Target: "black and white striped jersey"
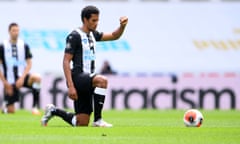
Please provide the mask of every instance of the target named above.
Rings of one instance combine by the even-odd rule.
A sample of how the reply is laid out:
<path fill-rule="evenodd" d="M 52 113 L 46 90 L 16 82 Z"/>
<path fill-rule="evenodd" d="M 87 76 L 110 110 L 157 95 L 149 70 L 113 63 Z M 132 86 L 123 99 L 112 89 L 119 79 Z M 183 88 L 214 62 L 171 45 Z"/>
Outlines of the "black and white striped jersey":
<path fill-rule="evenodd" d="M 100 41 L 103 34 L 97 31 L 90 32 L 89 34 L 88 34 L 84 32 L 78 28 L 78 29 L 73 30 L 67 37 L 66 40 L 66 44 L 65 53 L 69 53 L 73 55 L 73 60 L 72 58 L 73 66 L 73 71 L 88 73 L 93 73 L 95 72 L 95 68 L 96 50 L 96 41 Z"/>
<path fill-rule="evenodd" d="M 18 39 L 16 44 L 12 44 L 9 40 L 4 40 L 2 44 L 0 44 L 0 59 L 2 62 L 3 72 L 4 76 L 9 83 L 14 84 L 18 77 L 19 77 L 22 75 L 26 66 L 26 60 L 33 57 L 32 56 L 29 46 L 22 40 Z"/>

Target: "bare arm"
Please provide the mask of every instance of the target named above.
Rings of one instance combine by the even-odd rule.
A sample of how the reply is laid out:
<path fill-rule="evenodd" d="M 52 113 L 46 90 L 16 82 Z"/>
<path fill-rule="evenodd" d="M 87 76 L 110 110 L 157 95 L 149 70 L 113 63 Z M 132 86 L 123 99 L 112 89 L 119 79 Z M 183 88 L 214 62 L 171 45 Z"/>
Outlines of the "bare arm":
<path fill-rule="evenodd" d="M 21 77 L 25 78 L 26 76 L 30 71 L 32 67 L 32 60 L 30 58 L 26 60 L 26 64 L 27 64 Z"/>
<path fill-rule="evenodd" d="M 24 80 L 26 76 L 30 71 L 32 66 L 32 61 L 29 57 L 26 61 L 26 66 L 22 75 L 16 82 L 16 87 L 19 88 L 23 86 Z"/>
<path fill-rule="evenodd" d="M 12 84 L 9 84 L 7 80 L 5 78 L 1 70 L 0 71 L 0 78 L 4 86 L 4 88 L 7 94 L 11 96 L 13 93 L 13 89 L 11 85 Z M 2 61 L 0 59 L 0 65 L 2 65 Z"/>
<path fill-rule="evenodd" d="M 0 72 L 0 78 L 3 83 L 3 85 L 4 85 L 8 83 L 3 74 L 1 70 Z M 2 61 L 0 59 L 0 65 L 2 65 Z"/>
<path fill-rule="evenodd" d="M 128 22 L 128 18 L 125 16 L 123 17 L 121 17 L 120 20 L 120 25 L 116 30 L 111 33 L 104 33 L 101 39 L 103 41 L 114 40 L 119 39 L 124 31 L 125 28 Z"/>
<path fill-rule="evenodd" d="M 69 87 L 68 93 L 69 97 L 74 100 L 76 100 L 78 98 L 76 90 L 74 86 L 73 80 L 72 79 L 71 72 L 70 63 L 73 57 L 73 55 L 66 53 L 64 54 L 63 63 L 63 68 L 65 76 L 67 83 L 68 89 Z"/>
<path fill-rule="evenodd" d="M 66 53 L 64 55 L 63 64 L 63 68 L 64 72 L 68 87 L 74 86 L 73 85 L 73 81 L 72 80 L 71 73 L 70 62 L 73 56 L 73 55 Z"/>
<path fill-rule="evenodd" d="M 4 50 L 2 49 L 4 49 L 2 44 L 0 44 L 0 66 L 3 67 L 3 56 Z M 3 74 L 1 70 L 0 71 L 0 78 L 5 88 L 6 83 L 7 85 L 8 83 Z"/>

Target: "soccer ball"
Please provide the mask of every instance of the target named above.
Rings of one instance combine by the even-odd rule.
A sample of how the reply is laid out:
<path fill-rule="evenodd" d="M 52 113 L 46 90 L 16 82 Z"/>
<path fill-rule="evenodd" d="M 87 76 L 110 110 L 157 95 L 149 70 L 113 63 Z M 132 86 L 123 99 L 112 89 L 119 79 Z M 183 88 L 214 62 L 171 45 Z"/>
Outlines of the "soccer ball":
<path fill-rule="evenodd" d="M 200 127 L 202 125 L 203 119 L 204 119 L 202 114 L 199 110 L 195 109 L 189 109 L 191 110 L 187 110 L 184 114 L 183 120 L 185 125 L 188 127 Z"/>

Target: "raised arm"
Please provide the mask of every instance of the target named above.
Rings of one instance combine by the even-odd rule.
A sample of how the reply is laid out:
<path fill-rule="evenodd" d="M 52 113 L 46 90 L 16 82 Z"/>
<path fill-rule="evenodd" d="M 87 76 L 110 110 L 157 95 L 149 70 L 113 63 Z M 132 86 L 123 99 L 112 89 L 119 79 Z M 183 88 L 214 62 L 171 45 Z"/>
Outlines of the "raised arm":
<path fill-rule="evenodd" d="M 111 33 L 103 33 L 103 35 L 101 39 L 103 41 L 114 40 L 119 39 L 124 31 L 125 28 L 128 22 L 128 18 L 125 16 L 124 16 L 120 18 L 120 25 L 116 30 Z"/>

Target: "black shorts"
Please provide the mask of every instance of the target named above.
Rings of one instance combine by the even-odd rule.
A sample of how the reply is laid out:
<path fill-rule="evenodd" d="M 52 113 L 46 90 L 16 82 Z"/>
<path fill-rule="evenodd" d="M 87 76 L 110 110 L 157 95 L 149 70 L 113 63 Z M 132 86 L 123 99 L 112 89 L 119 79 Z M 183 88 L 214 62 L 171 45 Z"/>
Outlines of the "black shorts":
<path fill-rule="evenodd" d="M 91 114 L 93 110 L 92 100 L 93 100 L 92 96 L 93 96 L 94 87 L 92 86 L 92 82 L 95 75 L 91 75 L 86 73 L 72 73 L 72 77 L 74 85 L 77 91 L 78 97 L 79 98 L 75 101 L 74 102 L 74 109 L 76 114 L 84 113 L 85 114 Z"/>
<path fill-rule="evenodd" d="M 4 101 L 5 101 L 7 106 L 10 105 L 14 104 L 15 102 L 19 101 L 19 89 L 16 88 L 15 84 L 11 85 L 13 86 L 13 94 L 14 95 L 10 96 L 5 93 L 4 94 Z M 30 88 L 32 87 L 27 85 L 29 84 L 27 84 L 30 76 L 30 74 L 27 74 L 26 78 L 25 76 L 23 87 Z"/>

